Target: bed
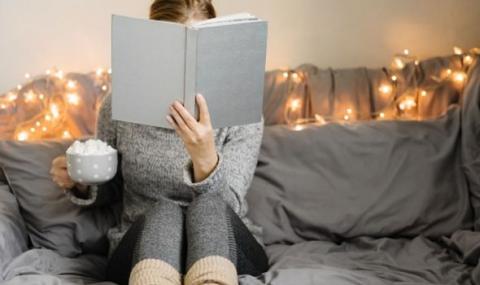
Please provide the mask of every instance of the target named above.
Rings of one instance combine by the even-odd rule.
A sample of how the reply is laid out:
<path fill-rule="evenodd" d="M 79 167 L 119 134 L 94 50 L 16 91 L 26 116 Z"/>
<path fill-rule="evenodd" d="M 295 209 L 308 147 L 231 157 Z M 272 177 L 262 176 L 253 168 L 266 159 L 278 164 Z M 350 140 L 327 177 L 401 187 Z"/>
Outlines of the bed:
<path fill-rule="evenodd" d="M 309 76 L 308 85 L 296 84 L 293 89 L 284 81 L 286 72 L 278 70 L 267 73 L 264 112 L 266 127 L 256 172 L 248 195 L 250 219 L 263 228 L 263 235 L 271 267 L 269 271 L 259 276 L 240 276 L 240 285 L 271 284 L 480 284 L 480 110 L 480 63 L 475 63 L 468 70 L 468 81 L 461 90 L 447 83 L 437 86 L 417 111 L 416 116 L 423 120 L 369 120 L 389 105 L 388 101 L 371 88 L 372 84 L 390 77 L 383 69 L 321 70 L 311 65 L 303 65 L 296 71 Z M 113 284 L 103 281 L 106 265 L 104 232 L 115 222 L 116 209 L 103 209 L 93 212 L 67 204 L 59 190 L 48 179 L 47 161 L 65 150 L 72 141 L 67 139 L 27 143 L 5 140 L 0 142 L 0 278 L 5 285 L 30 284 Z M 328 120 L 345 118 L 345 98 L 349 97 L 355 112 L 356 122 L 334 122 L 326 125 L 312 124 L 292 129 L 284 112 L 292 92 L 308 97 L 303 116 L 321 115 Z M 430 59 L 421 63 L 423 80 L 414 82 L 420 86 L 430 86 L 433 79 L 426 75 L 456 64 L 456 57 Z M 412 64 L 401 71 L 402 86 L 411 86 L 414 73 L 419 72 Z"/>

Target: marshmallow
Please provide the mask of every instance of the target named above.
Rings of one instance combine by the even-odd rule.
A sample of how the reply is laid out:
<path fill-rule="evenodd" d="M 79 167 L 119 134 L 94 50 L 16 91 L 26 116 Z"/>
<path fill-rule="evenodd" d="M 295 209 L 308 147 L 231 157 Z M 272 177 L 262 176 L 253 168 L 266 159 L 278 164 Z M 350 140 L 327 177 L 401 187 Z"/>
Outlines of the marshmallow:
<path fill-rule="evenodd" d="M 76 141 L 67 149 L 67 153 L 73 155 L 104 155 L 109 154 L 115 152 L 115 149 L 110 146 L 106 143 L 100 140 L 90 139 L 85 142 Z"/>

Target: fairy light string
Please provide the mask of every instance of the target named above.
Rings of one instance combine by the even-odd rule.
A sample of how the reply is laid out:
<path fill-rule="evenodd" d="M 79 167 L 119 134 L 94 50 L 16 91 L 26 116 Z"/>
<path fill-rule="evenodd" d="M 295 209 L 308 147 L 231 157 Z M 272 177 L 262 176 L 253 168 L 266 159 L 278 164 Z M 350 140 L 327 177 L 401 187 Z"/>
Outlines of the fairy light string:
<path fill-rule="evenodd" d="M 75 126 L 66 119 L 67 111 L 82 107 L 83 102 L 78 89 L 81 85 L 62 70 L 54 67 L 46 70 L 44 74 L 35 76 L 27 72 L 24 76 L 26 82 L 18 85 L 12 90 L 0 96 L 0 118 L 4 114 L 12 114 L 8 122 L 15 121 L 14 139 L 22 141 L 52 138 L 73 138 L 78 136 Z M 458 90 L 462 90 L 468 79 L 467 73 L 469 69 L 480 54 L 480 48 L 475 48 L 466 52 L 458 47 L 454 47 L 453 51 L 459 62 L 459 66 L 449 66 L 429 78 L 437 85 L 419 86 L 418 79 L 421 69 L 419 59 L 413 55 L 411 49 L 405 49 L 393 57 L 391 68 L 385 70 L 385 78 L 374 87 L 373 92 L 379 95 L 384 103 L 382 107 L 378 109 L 374 107 L 369 116 L 372 120 L 420 120 L 419 109 L 423 100 L 430 99 L 439 85 L 446 82 L 453 84 Z M 331 122 L 348 123 L 363 119 L 353 105 L 346 104 L 343 111 L 334 115 L 330 114 L 319 114 L 312 111 L 312 96 L 307 73 L 299 70 L 285 70 L 279 74 L 279 80 L 286 84 L 288 97 L 284 107 L 284 115 L 286 123 L 296 130 L 301 130 L 310 125 L 321 125 Z M 98 68 L 91 73 L 95 86 L 105 96 L 111 89 L 111 78 L 112 70 L 108 68 Z M 414 68 L 414 74 L 405 90 L 401 89 L 400 84 L 407 81 L 403 72 L 407 68 Z M 34 82 L 38 80 L 45 80 L 46 90 L 36 90 Z M 27 119 L 17 114 L 35 112 L 31 110 L 38 110 L 33 117 Z"/>
<path fill-rule="evenodd" d="M 460 66 L 450 66 L 440 71 L 440 74 L 430 77 L 437 84 L 433 85 L 419 86 L 418 79 L 421 73 L 420 60 L 412 54 L 411 50 L 406 49 L 394 56 L 390 69 L 384 69 L 385 73 L 385 77 L 379 84 L 376 89 L 380 98 L 384 98 L 387 106 L 372 111 L 369 117 L 373 120 L 419 120 L 423 119 L 420 115 L 419 109 L 422 101 L 428 99 L 442 83 L 449 82 L 461 93 L 468 79 L 468 71 L 474 62 L 480 55 L 480 48 L 474 48 L 467 52 L 458 47 L 454 47 L 454 55 L 459 57 Z M 311 115 L 307 112 L 303 112 L 301 107 L 305 103 L 298 94 L 292 93 L 287 101 L 285 105 L 285 121 L 293 130 L 301 130 L 309 125 L 314 124 L 322 125 L 329 122 L 348 123 L 356 121 L 356 115 L 358 111 L 350 105 L 345 107 L 343 115 L 335 116 L 324 114 L 315 114 Z M 292 85 L 304 84 L 308 87 L 308 75 L 301 71 L 287 70 L 280 73 L 284 80 L 288 80 L 287 84 Z M 400 82 L 407 82 L 404 74 L 405 68 L 414 68 L 413 75 L 408 82 L 410 86 L 401 86 L 406 90 L 400 89 Z"/>

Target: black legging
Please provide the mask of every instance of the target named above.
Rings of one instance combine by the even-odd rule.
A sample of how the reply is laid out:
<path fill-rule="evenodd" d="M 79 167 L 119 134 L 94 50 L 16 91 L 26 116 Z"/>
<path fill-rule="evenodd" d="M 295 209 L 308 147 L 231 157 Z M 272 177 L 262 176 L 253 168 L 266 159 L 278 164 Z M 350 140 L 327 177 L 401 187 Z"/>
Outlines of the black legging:
<path fill-rule="evenodd" d="M 177 269 L 179 273 L 185 274 L 194 262 L 206 256 L 221 256 L 229 259 L 236 266 L 238 275 L 247 274 L 257 276 L 267 271 L 269 267 L 267 257 L 262 247 L 256 240 L 238 216 L 224 201 L 219 195 L 206 194 L 198 196 L 188 207 L 181 207 L 172 201 L 164 199 L 157 202 L 155 206 L 133 223 L 110 258 L 107 270 L 107 279 L 120 285 L 128 284 L 130 273 L 135 264 L 144 259 L 152 258 L 163 260 Z"/>

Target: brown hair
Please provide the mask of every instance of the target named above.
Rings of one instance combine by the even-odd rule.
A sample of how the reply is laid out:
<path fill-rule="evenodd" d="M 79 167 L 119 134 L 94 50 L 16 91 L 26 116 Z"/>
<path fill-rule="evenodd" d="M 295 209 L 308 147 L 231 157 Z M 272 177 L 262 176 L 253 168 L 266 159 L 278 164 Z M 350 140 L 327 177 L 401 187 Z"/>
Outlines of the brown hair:
<path fill-rule="evenodd" d="M 152 4 L 150 8 L 150 19 L 157 20 L 185 23 L 189 19 L 193 17 L 203 18 L 210 19 L 216 17 L 216 12 L 214 7 L 210 0 L 155 0 Z"/>

